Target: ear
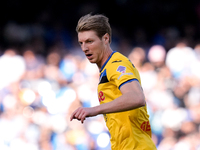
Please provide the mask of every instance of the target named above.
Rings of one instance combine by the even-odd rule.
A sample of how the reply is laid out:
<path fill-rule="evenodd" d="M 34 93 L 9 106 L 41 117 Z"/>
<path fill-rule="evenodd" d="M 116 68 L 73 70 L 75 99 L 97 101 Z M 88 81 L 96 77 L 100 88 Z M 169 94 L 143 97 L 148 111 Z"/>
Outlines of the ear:
<path fill-rule="evenodd" d="M 109 34 L 107 33 L 103 36 L 103 40 L 107 43 L 109 43 Z"/>

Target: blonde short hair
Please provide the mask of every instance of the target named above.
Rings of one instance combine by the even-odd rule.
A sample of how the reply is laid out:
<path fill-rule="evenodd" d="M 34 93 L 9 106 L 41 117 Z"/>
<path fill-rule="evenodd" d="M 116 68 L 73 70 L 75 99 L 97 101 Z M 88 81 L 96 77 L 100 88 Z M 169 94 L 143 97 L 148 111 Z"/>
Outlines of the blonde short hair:
<path fill-rule="evenodd" d="M 109 19 L 105 16 L 100 14 L 93 15 L 89 14 L 86 15 L 81 17 L 78 22 L 76 29 L 77 34 L 79 32 L 92 30 L 96 32 L 98 37 L 101 38 L 107 33 L 109 34 L 109 41 L 111 44 L 111 35 L 112 33 L 111 28 L 109 23 Z"/>

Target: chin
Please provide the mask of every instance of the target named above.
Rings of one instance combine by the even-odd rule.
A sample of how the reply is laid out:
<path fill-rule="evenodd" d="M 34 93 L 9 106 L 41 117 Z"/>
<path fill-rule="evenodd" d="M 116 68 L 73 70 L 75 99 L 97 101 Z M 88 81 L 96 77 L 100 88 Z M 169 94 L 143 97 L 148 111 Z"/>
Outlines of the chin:
<path fill-rule="evenodd" d="M 91 64 L 92 63 L 97 63 L 95 61 L 89 60 Z"/>
<path fill-rule="evenodd" d="M 90 59 L 92 60 L 88 59 L 90 63 L 96 63 L 96 61 L 92 59 Z"/>

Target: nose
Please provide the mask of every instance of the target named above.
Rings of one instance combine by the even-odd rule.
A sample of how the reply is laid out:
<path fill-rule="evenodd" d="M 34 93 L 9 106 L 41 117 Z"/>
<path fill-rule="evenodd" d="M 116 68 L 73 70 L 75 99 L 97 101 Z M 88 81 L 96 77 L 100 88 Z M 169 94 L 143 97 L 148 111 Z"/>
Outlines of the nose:
<path fill-rule="evenodd" d="M 82 43 L 81 48 L 83 52 L 87 51 L 88 49 L 87 45 L 84 43 Z"/>

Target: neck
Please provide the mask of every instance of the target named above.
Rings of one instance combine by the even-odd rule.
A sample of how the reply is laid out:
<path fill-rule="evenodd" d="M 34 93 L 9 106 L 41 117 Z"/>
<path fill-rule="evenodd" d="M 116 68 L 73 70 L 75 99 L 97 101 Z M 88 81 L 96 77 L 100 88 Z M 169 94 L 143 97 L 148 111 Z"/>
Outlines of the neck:
<path fill-rule="evenodd" d="M 109 58 L 113 51 L 110 47 L 108 50 L 106 50 L 103 54 L 102 52 L 103 57 L 102 55 L 102 60 L 99 64 L 98 62 L 97 65 L 100 71 L 102 67 L 107 60 Z"/>

